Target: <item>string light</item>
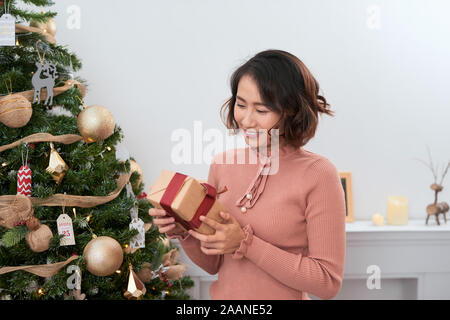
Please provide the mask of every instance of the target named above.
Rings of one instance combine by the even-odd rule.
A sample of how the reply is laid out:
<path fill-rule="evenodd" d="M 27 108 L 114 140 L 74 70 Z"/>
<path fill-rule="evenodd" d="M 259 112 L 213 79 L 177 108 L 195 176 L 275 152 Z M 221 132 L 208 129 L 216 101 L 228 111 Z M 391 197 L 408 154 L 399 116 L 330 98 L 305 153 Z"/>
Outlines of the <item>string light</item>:
<path fill-rule="evenodd" d="M 121 272 L 121 270 L 116 270 L 115 272 L 118 274 L 122 273 Z"/>
<path fill-rule="evenodd" d="M 113 150 L 110 148 L 112 147 L 107 146 L 106 150 L 107 149 L 109 151 Z"/>
<path fill-rule="evenodd" d="M 2 165 L 2 167 L 4 167 L 8 165 L 8 163 L 7 162 L 3 162 Z"/>
<path fill-rule="evenodd" d="M 40 288 L 38 291 L 38 295 L 41 296 L 45 294 L 45 292 L 43 288 Z"/>
<path fill-rule="evenodd" d="M 92 214 L 90 214 L 86 219 L 87 222 L 89 222 L 92 216 Z"/>

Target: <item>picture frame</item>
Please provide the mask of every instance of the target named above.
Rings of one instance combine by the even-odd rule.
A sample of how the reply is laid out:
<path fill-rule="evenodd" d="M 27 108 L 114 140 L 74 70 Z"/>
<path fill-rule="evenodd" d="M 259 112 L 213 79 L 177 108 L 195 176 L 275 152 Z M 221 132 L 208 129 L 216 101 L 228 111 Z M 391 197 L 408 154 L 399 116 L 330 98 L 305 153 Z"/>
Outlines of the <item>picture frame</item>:
<path fill-rule="evenodd" d="M 353 199 L 352 176 L 351 172 L 339 172 L 339 174 L 344 191 L 345 196 L 346 214 L 346 222 L 353 222 L 354 220 Z"/>

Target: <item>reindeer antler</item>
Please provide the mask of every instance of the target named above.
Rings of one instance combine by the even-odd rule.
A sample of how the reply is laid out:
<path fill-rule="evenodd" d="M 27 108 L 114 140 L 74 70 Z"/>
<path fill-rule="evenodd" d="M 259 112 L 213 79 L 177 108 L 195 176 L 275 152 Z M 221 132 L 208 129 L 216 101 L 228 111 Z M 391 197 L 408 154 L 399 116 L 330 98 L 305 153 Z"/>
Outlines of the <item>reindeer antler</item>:
<path fill-rule="evenodd" d="M 443 173 L 442 178 L 440 184 L 441 185 L 442 185 L 444 178 L 447 173 L 448 170 L 450 166 L 450 161 L 449 161 L 446 168 L 445 169 Z"/>
<path fill-rule="evenodd" d="M 423 163 L 431 170 L 434 177 L 434 182 L 437 183 L 437 175 L 433 165 L 433 163 L 430 150 L 428 145 L 427 144 L 427 148 L 430 161 L 430 164 L 429 164 L 424 161 L 420 159 L 414 158 L 414 159 L 419 161 Z M 448 167 L 447 168 L 448 170 Z"/>

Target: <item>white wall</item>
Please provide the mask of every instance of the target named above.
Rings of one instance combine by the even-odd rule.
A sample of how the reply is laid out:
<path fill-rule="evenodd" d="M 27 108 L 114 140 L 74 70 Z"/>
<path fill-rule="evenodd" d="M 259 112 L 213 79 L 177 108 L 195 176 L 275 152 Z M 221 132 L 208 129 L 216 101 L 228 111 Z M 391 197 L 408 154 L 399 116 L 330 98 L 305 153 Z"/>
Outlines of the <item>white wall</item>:
<path fill-rule="evenodd" d="M 413 157 L 428 160 L 426 145 L 430 146 L 434 162 L 443 164 L 450 159 L 450 99 L 447 93 L 450 80 L 449 1 L 375 0 L 320 1 L 256 0 L 172 0 L 168 1 L 56 0 L 57 43 L 70 47 L 82 60 L 84 67 L 78 75 L 88 80 L 91 86 L 85 101 L 87 105 L 98 104 L 109 108 L 124 131 L 127 148 L 144 170 L 144 181 L 148 188 L 163 168 L 175 170 L 203 178 L 207 176 L 209 163 L 176 165 L 171 160 L 171 149 L 177 143 L 170 141 L 173 130 L 184 128 L 193 133 L 194 120 L 202 120 L 203 130 L 217 128 L 226 132 L 218 114 L 220 107 L 230 95 L 229 78 L 234 69 L 259 51 L 271 48 L 286 50 L 298 56 L 312 71 L 336 114 L 335 118 L 323 117 L 315 138 L 304 148 L 328 157 L 340 171 L 351 171 L 353 175 L 355 219 L 368 219 L 377 211 L 385 214 L 387 195 L 404 195 L 410 199 L 410 218 L 425 219 L 425 207 L 435 199 L 429 185 L 434 182 L 431 171 Z M 66 11 L 71 4 L 81 8 L 81 29 L 68 29 L 66 23 L 69 15 Z M 450 202 L 450 172 L 439 200 Z"/>

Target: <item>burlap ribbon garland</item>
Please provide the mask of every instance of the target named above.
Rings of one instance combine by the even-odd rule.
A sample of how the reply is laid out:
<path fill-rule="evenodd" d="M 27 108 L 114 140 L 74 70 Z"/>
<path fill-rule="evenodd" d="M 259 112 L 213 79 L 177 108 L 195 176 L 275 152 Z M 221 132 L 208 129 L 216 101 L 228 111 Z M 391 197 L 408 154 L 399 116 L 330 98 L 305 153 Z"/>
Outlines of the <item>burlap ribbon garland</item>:
<path fill-rule="evenodd" d="M 47 32 L 44 32 L 44 30 L 34 27 L 26 26 L 18 24 L 15 24 L 15 33 L 24 33 L 33 32 L 41 34 L 45 36 L 47 41 L 50 43 L 55 44 L 56 42 L 54 36 Z"/>
<path fill-rule="evenodd" d="M 74 86 L 74 85 L 81 91 L 82 95 L 84 98 L 86 94 L 86 90 L 85 86 L 76 80 L 71 79 L 73 80 L 68 79 L 70 80 L 66 80 L 64 85 L 59 87 L 55 87 L 53 90 L 53 96 L 56 96 L 68 90 Z M 15 93 L 16 94 L 22 95 L 24 97 L 32 103 L 33 103 L 34 91 L 35 90 L 30 90 L 26 91 Z M 47 97 L 47 91 L 44 87 L 41 92 L 40 99 L 41 100 L 45 100 Z"/>
<path fill-rule="evenodd" d="M 69 134 L 57 136 L 54 136 L 48 133 L 37 133 L 28 136 L 24 138 L 18 140 L 10 144 L 1 146 L 0 148 L 0 152 L 13 148 L 19 145 L 23 142 L 24 143 L 28 143 L 49 142 L 57 142 L 65 144 L 70 144 L 78 141 L 83 140 L 83 137 L 75 134 Z"/>
<path fill-rule="evenodd" d="M 71 262 L 79 257 L 78 255 L 74 255 L 62 262 L 52 264 L 38 265 L 17 266 L 15 267 L 6 267 L 0 268 L 0 275 L 11 272 L 16 271 L 22 270 L 27 272 L 32 273 L 41 277 L 50 277 L 54 275 L 59 272 L 59 270 Z"/>
<path fill-rule="evenodd" d="M 12 202 L 0 202 L 0 226 L 5 227 L 10 229 L 14 227 L 17 222 L 29 220 L 33 215 L 34 210 L 30 199 L 26 196 L 19 194 L 17 194 Z"/>
<path fill-rule="evenodd" d="M 117 180 L 117 188 L 113 191 L 107 196 L 81 196 L 61 194 L 55 194 L 51 196 L 44 199 L 33 197 L 29 197 L 33 205 L 42 206 L 60 206 L 75 207 L 88 208 L 96 206 L 102 204 L 106 203 L 114 199 L 119 195 L 123 188 L 128 182 L 131 175 L 129 174 L 121 174 Z M 0 197 L 0 207 L 10 206 L 15 199 L 17 195 L 5 195 Z"/>
<path fill-rule="evenodd" d="M 120 193 L 122 189 L 128 182 L 131 175 L 129 174 L 121 174 L 117 180 L 117 188 L 107 196 L 76 196 L 72 195 L 56 194 L 44 199 L 32 197 L 30 199 L 34 205 L 43 206 L 67 206 L 87 208 L 99 205 L 110 201 L 116 198 Z M 70 134 L 55 136 L 48 133 L 36 133 L 16 141 L 13 143 L 6 145 L 0 147 L 0 152 L 10 149 L 19 145 L 21 142 L 26 143 L 49 142 L 58 142 L 66 144 L 70 144 L 83 139 L 80 135 Z M 15 200 L 16 195 L 7 195 L 3 196 L 0 196 L 0 207 L 5 205 L 10 206 L 11 202 Z"/>

